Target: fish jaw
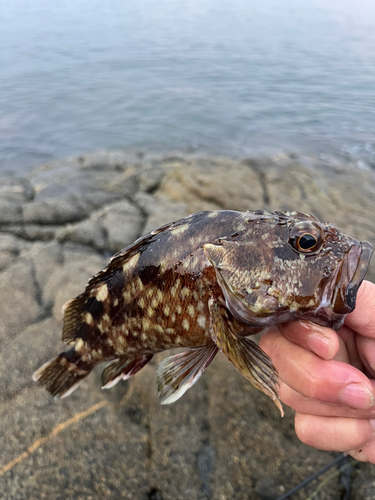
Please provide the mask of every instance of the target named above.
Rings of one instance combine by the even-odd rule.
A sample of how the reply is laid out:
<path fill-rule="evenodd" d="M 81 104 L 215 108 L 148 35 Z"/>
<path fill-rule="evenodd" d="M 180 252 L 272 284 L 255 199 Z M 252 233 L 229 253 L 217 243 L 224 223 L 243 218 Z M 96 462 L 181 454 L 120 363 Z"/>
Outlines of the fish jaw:
<path fill-rule="evenodd" d="M 371 243 L 365 241 L 361 242 L 355 242 L 348 252 L 347 257 L 341 263 L 333 273 L 325 288 L 322 299 L 318 307 L 314 311 L 303 313 L 303 319 L 308 320 L 323 326 L 330 327 L 337 331 L 341 328 L 344 323 L 345 317 L 355 309 L 357 292 L 366 274 L 371 258 L 373 251 L 373 247 Z M 300 313 L 298 319 L 302 319 Z"/>

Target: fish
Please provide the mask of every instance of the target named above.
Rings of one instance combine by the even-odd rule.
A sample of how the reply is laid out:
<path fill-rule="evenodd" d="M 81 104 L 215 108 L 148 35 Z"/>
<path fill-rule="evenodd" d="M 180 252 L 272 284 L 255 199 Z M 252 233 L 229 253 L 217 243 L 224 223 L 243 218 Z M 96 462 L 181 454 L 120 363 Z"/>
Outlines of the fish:
<path fill-rule="evenodd" d="M 304 319 L 339 330 L 345 318 L 355 307 L 357 291 L 365 276 L 374 249 L 369 242 L 354 239 L 330 223 L 322 223 L 313 215 L 295 211 L 287 212 L 258 210 L 243 212 L 228 210 L 200 212 L 164 225 L 143 236 L 112 257 L 107 267 L 91 278 L 84 292 L 63 305 L 63 324 L 62 339 L 70 348 L 42 366 L 34 374 L 33 379 L 45 388 L 53 397 L 66 397 L 87 377 L 95 366 L 103 362 L 108 362 L 102 374 L 102 388 L 111 388 L 120 380 L 125 380 L 137 373 L 159 352 L 174 348 L 187 349 L 165 359 L 159 364 L 156 377 L 160 404 L 172 404 L 195 384 L 220 350 L 230 362 L 255 387 L 271 398 L 283 415 L 278 389 L 278 374 L 271 360 L 249 336 L 273 325 Z"/>

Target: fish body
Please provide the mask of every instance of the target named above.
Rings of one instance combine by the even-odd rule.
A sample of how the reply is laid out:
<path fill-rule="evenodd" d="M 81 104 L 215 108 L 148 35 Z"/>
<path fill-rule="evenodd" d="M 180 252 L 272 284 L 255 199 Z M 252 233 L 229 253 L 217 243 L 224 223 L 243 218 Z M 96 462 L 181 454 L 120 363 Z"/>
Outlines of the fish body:
<path fill-rule="evenodd" d="M 270 396 L 281 409 L 278 396 L 276 371 L 267 355 L 246 337 L 268 326 L 303 318 L 338 329 L 343 323 L 345 316 L 354 309 L 356 292 L 364 277 L 372 252 L 372 246 L 367 242 L 359 242 L 330 224 L 322 224 L 313 216 L 296 212 L 289 213 L 257 211 L 242 212 L 230 211 L 210 211 L 197 213 L 161 227 L 144 236 L 114 256 L 108 266 L 91 279 L 83 293 L 64 305 L 63 339 L 71 348 L 43 366 L 33 375 L 53 396 L 67 396 L 101 361 L 109 362 L 102 375 L 102 386 L 107 388 L 137 372 L 158 352 L 177 347 L 186 347 L 190 350 L 166 359 L 159 366 L 157 378 L 160 403 L 172 403 L 196 382 L 220 349 L 253 385 Z"/>

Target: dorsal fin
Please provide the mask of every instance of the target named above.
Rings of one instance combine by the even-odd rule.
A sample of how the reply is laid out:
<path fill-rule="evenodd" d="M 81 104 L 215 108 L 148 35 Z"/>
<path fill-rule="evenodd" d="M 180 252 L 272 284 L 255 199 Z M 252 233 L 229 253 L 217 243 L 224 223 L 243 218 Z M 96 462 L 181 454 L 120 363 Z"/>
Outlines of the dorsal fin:
<path fill-rule="evenodd" d="M 88 283 L 86 289 L 87 290 L 91 287 L 105 280 L 105 278 L 115 272 L 118 268 L 122 267 L 134 256 L 138 253 L 142 253 L 148 245 L 154 241 L 156 235 L 176 224 L 181 221 L 173 222 L 165 224 L 141 237 L 132 244 L 126 247 L 111 257 L 110 262 L 107 267 L 91 278 Z"/>
<path fill-rule="evenodd" d="M 108 266 L 90 279 L 84 292 L 75 298 L 68 301 L 63 308 L 63 327 L 62 340 L 68 344 L 74 344 L 80 338 L 86 341 L 96 338 L 101 335 L 100 331 L 97 324 L 104 312 L 103 301 L 104 299 L 100 297 L 100 289 L 104 290 L 106 282 L 117 272 L 123 269 L 128 261 L 130 269 L 131 267 L 131 259 L 144 251 L 159 233 L 172 226 L 177 223 L 168 223 L 143 236 L 130 245 L 119 252 L 112 257 Z"/>

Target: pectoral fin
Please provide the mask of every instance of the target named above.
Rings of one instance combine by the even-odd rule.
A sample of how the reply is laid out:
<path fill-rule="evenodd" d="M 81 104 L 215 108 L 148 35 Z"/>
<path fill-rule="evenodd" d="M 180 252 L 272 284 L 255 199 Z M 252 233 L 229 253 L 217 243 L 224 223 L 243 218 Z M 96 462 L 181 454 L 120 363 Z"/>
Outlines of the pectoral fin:
<path fill-rule="evenodd" d="M 223 303 L 221 303 L 219 299 L 213 298 L 209 300 L 211 335 L 216 344 L 228 359 L 251 383 L 255 387 L 263 392 L 272 399 L 279 409 L 282 416 L 284 415 L 277 388 L 278 380 L 277 372 L 270 358 L 253 342 L 246 337 L 242 337 L 236 334 L 232 317 L 230 313 Z"/>
<path fill-rule="evenodd" d="M 157 382 L 159 401 L 160 404 L 169 404 L 174 402 L 180 398 L 188 389 L 194 385 L 214 358 L 218 351 L 216 344 L 211 344 L 206 346 L 194 349 L 166 358 L 159 364 L 157 372 Z"/>

